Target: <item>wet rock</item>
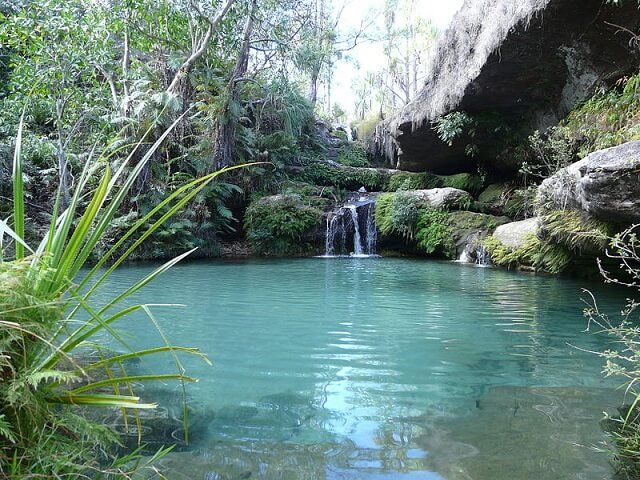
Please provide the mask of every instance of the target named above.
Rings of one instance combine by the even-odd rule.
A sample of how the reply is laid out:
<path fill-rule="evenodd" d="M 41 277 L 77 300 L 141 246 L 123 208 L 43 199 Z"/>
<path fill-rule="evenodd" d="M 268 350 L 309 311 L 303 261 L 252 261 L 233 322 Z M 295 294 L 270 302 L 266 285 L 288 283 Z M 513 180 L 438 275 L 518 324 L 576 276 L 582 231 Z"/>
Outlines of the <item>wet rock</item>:
<path fill-rule="evenodd" d="M 541 184 L 538 191 L 538 202 L 547 210 L 554 210 L 571 208 L 582 210 L 593 217 L 609 222 L 627 224 L 640 221 L 640 141 L 632 141 L 619 146 L 595 152 L 583 159 L 561 170 Z"/>
<path fill-rule="evenodd" d="M 498 227 L 509 222 L 508 217 L 500 217 L 484 214 L 465 211 L 457 211 L 449 214 L 448 219 L 448 223 L 452 230 L 452 237 L 454 241 L 456 250 L 456 258 L 460 258 L 463 252 L 467 251 L 468 257 L 470 261 L 478 260 L 478 255 L 483 255 L 480 251 L 482 248 L 482 240 Z"/>
<path fill-rule="evenodd" d="M 539 227 L 539 217 L 535 217 L 529 219 L 517 222 L 513 222 L 498 226 L 493 234 L 493 237 L 497 238 L 500 242 L 511 249 L 516 250 L 524 245 L 528 236 L 532 234 L 537 234 Z"/>

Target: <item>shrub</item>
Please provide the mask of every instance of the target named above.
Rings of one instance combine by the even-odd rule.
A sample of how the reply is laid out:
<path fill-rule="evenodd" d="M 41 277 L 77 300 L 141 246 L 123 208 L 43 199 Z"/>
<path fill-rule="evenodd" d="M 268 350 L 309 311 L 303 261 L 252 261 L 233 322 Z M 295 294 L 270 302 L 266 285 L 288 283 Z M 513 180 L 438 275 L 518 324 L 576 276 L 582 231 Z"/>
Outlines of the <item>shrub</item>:
<path fill-rule="evenodd" d="M 537 187 L 533 186 L 523 188 L 519 188 L 511 192 L 508 196 L 503 209 L 505 215 L 514 219 L 525 219 L 534 216 L 536 203 Z"/>
<path fill-rule="evenodd" d="M 366 167 L 370 166 L 366 151 L 363 145 L 357 142 L 353 142 L 342 147 L 339 153 L 337 160 L 340 163 L 347 166 L 356 167 Z"/>
<path fill-rule="evenodd" d="M 453 145 L 454 140 L 466 133 L 475 126 L 475 121 L 467 114 L 463 112 L 452 112 L 435 120 L 433 129 L 435 130 L 439 138 L 449 146 Z"/>
<path fill-rule="evenodd" d="M 612 376 L 621 377 L 624 381 L 627 405 L 620 407 L 620 414 L 608 418 L 607 424 L 616 446 L 614 454 L 625 478 L 638 478 L 640 474 L 640 387 L 640 331 L 638 327 L 640 302 L 633 298 L 628 298 L 618 320 L 611 319 L 609 315 L 599 309 L 596 299 L 590 292 L 584 290 L 589 296 L 584 314 L 588 321 L 588 331 L 594 327 L 609 334 L 615 341 L 615 346 L 598 354 L 605 360 L 604 372 L 607 377 Z M 607 256 L 620 268 L 615 274 L 603 269 L 602 262 L 598 261 L 600 271 L 606 282 L 637 291 L 640 285 L 640 242 L 638 234 L 640 226 L 636 225 L 613 237 Z"/>
<path fill-rule="evenodd" d="M 387 193 L 379 196 L 376 203 L 376 224 L 383 235 L 397 235 L 402 237 L 406 240 L 412 240 L 414 236 L 418 217 L 419 200 L 416 197 L 404 192 L 398 192 L 396 193 Z"/>
<path fill-rule="evenodd" d="M 455 255 L 455 246 L 451 228 L 449 222 L 449 217 L 446 212 L 428 207 L 422 207 L 419 212 L 416 237 L 418 249 L 424 253 L 428 254 L 439 253 L 448 258 L 453 258 Z"/>
<path fill-rule="evenodd" d="M 298 195 L 277 195 L 270 197 L 265 197 L 252 203 L 247 210 L 245 217 L 245 228 L 247 232 L 247 237 L 252 244 L 256 253 L 268 255 L 279 255 L 304 253 L 312 247 L 308 243 L 303 243 L 303 237 L 319 223 L 323 212 L 317 208 L 303 204 L 303 198 Z"/>

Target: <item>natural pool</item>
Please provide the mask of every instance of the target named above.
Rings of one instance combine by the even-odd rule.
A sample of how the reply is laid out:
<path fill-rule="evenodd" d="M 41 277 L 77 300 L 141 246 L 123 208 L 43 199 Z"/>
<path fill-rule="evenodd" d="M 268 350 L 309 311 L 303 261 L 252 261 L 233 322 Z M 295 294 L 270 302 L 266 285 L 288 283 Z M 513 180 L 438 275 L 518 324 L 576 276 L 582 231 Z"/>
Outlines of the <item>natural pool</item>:
<path fill-rule="evenodd" d="M 607 339 L 583 332 L 587 324 L 582 316 L 581 287 L 593 288 L 602 306 L 616 312 L 624 301 L 624 292 L 609 292 L 599 284 L 529 275 L 453 263 L 402 259 L 352 259 L 348 258 L 194 263 L 179 265 L 139 294 L 148 303 L 180 303 L 188 307 L 152 307 L 172 343 L 199 347 L 214 363 L 213 368 L 196 359 L 184 358 L 188 373 L 201 381 L 188 387 L 194 408 L 207 414 L 191 416 L 196 428 L 190 448 L 171 454 L 160 463 L 170 479 L 445 479 L 449 480 L 594 479 L 613 478 L 607 455 L 593 450 L 604 438 L 598 423 L 603 411 L 620 403 L 617 382 L 601 378 L 602 359 L 567 344 L 590 350 L 603 349 Z M 150 347 L 162 343 L 143 316 L 120 326 L 135 347 Z M 152 266 L 133 266 L 120 269 L 110 280 L 108 291 L 117 291 L 152 270 Z M 144 392 L 171 406 L 181 394 L 176 385 L 160 385 Z M 171 371 L 171 359 L 147 367 L 157 371 Z"/>

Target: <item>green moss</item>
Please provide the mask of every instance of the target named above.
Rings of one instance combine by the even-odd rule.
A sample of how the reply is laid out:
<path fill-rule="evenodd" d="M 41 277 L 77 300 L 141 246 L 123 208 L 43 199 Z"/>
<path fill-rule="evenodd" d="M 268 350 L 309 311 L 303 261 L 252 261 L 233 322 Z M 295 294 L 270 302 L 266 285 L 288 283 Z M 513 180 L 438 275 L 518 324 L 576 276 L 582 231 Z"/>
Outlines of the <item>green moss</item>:
<path fill-rule="evenodd" d="M 499 266 L 509 268 L 513 268 L 519 266 L 529 266 L 533 267 L 538 271 L 556 274 L 563 272 L 571 262 L 574 257 L 571 251 L 564 246 L 542 240 L 532 233 L 526 239 L 524 245 L 517 249 L 513 250 L 503 244 L 496 238 L 491 236 L 484 240 L 483 244 L 490 256 L 493 263 Z"/>
<path fill-rule="evenodd" d="M 640 74 L 619 81 L 616 87 L 605 93 L 596 95 L 572 112 L 561 124 L 559 129 L 560 133 L 572 142 L 580 144 L 579 156 L 583 157 L 594 151 L 618 145 L 633 140 L 640 140 Z"/>
<path fill-rule="evenodd" d="M 455 244 L 453 238 L 453 233 L 450 221 L 449 214 L 443 211 L 427 207 L 422 207 L 419 212 L 418 217 L 416 238 L 417 242 L 417 246 L 420 251 L 427 254 L 432 254 L 437 253 L 449 258 L 455 258 Z"/>
<path fill-rule="evenodd" d="M 380 169 L 376 169 L 348 167 L 338 167 L 326 163 L 314 162 L 302 168 L 290 171 L 290 176 L 298 180 L 317 185 L 332 186 L 349 190 L 357 190 L 363 186 L 370 191 L 385 191 L 389 181 L 390 174 L 386 170 Z"/>
<path fill-rule="evenodd" d="M 364 147 L 361 143 L 353 142 L 342 147 L 338 155 L 337 161 L 343 165 L 355 167 L 370 167 L 366 151 Z"/>
<path fill-rule="evenodd" d="M 320 209 L 305 204 L 299 195 L 278 195 L 271 197 L 266 197 L 253 202 L 247 210 L 245 217 L 245 228 L 247 232 L 247 238 L 253 246 L 255 253 L 269 255 L 280 255 L 305 253 L 311 249 L 311 245 L 304 242 L 304 236 L 310 232 L 321 220 L 322 213 Z"/>
<path fill-rule="evenodd" d="M 418 219 L 419 203 L 419 199 L 405 192 L 380 194 L 376 202 L 376 224 L 383 235 L 398 235 L 408 240 L 412 240 L 415 234 L 416 226 Z"/>
<path fill-rule="evenodd" d="M 466 191 L 474 195 L 476 195 L 481 192 L 484 185 L 483 179 L 478 175 L 467 173 L 461 173 L 456 175 L 446 176 L 441 176 L 442 182 L 442 187 L 450 187 Z"/>
<path fill-rule="evenodd" d="M 444 186 L 442 177 L 426 172 L 422 173 L 398 172 L 391 176 L 388 183 L 387 190 L 394 192 L 400 190 L 415 190 L 439 188 Z"/>
<path fill-rule="evenodd" d="M 606 223 L 592 218 L 582 212 L 575 210 L 557 210 L 549 213 L 541 217 L 542 235 L 551 242 L 561 245 L 575 252 L 600 252 L 605 249 L 613 232 L 613 228 Z"/>

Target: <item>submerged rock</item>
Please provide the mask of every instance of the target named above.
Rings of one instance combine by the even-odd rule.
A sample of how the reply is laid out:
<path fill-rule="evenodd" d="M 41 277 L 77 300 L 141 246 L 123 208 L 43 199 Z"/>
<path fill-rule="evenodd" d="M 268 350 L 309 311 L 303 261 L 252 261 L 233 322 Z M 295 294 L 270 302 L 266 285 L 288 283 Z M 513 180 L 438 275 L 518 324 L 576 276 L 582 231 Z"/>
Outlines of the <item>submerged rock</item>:
<path fill-rule="evenodd" d="M 439 38 L 429 61 L 429 72 L 424 87 L 415 100 L 398 115 L 389 129 L 393 133 L 396 149 L 385 148 L 392 154 L 398 151 L 398 169 L 447 173 L 472 170 L 476 161 L 465 155 L 466 140 L 462 137 L 451 146 L 441 140 L 432 128 L 434 120 L 455 110 L 464 111 L 472 116 L 481 112 L 492 112 L 499 116 L 504 124 L 514 128 L 541 129 L 555 124 L 580 102 L 591 96 L 598 85 L 611 83 L 626 73 L 637 69 L 637 52 L 632 51 L 628 43 L 629 37 L 618 33 L 623 27 L 635 32 L 640 24 L 640 14 L 635 1 L 606 3 L 601 0 L 467 0 L 452 22 L 452 26 Z M 505 135 L 489 128 L 484 132 L 478 131 L 473 142 L 490 145 Z M 493 157 L 477 158 L 497 169 L 505 167 Z"/>
<path fill-rule="evenodd" d="M 508 223 L 497 227 L 492 236 L 497 239 L 504 245 L 513 250 L 521 248 L 525 243 L 528 236 L 537 234 L 540 221 L 538 217 L 534 217 L 526 220 Z"/>
<path fill-rule="evenodd" d="M 561 170 L 543 182 L 538 191 L 538 202 L 547 210 L 579 209 L 593 217 L 609 222 L 626 224 L 640 221 L 640 141 L 634 141 L 615 147 L 595 152 L 583 159 Z"/>

